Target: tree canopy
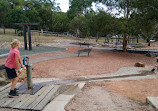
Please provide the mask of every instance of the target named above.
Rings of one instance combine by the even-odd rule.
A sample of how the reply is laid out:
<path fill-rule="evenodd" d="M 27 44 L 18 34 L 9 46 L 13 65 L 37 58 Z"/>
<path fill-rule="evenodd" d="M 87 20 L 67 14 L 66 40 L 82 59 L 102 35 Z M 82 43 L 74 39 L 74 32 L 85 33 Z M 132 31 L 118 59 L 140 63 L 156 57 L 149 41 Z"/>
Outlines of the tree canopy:
<path fill-rule="evenodd" d="M 149 39 L 156 36 L 158 33 L 157 29 L 158 27 L 158 0 L 70 0 L 70 5 L 69 9 L 66 13 L 61 11 L 60 7 L 57 4 L 55 0 L 0 0 L 0 16 L 1 14 L 0 23 L 3 24 L 11 24 L 6 27 L 12 27 L 12 23 L 22 22 L 26 23 L 27 22 L 40 22 L 40 28 L 51 31 L 58 32 L 69 32 L 73 35 L 80 37 L 87 37 L 91 36 L 98 37 L 104 37 L 108 34 L 113 35 L 123 35 L 124 40 L 123 44 L 125 50 L 127 45 L 127 38 L 130 36 L 137 36 L 135 37 L 141 36 L 145 39 Z M 98 4 L 101 3 L 106 7 L 106 10 L 102 9 L 98 9 L 94 10 L 91 4 Z"/>

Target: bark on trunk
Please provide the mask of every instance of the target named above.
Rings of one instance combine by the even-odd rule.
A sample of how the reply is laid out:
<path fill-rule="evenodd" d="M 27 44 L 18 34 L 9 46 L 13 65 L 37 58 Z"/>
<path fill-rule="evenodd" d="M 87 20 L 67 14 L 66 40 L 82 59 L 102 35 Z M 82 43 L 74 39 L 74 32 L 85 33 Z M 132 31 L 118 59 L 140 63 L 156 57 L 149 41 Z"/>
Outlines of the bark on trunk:
<path fill-rule="evenodd" d="M 127 50 L 127 34 L 124 34 L 123 41 L 123 52 L 126 52 Z"/>
<path fill-rule="evenodd" d="M 4 28 L 4 35 L 6 33 L 5 28 L 6 27 L 2 27 Z"/>
<path fill-rule="evenodd" d="M 139 43 L 139 38 L 137 36 L 137 43 Z"/>
<path fill-rule="evenodd" d="M 150 39 L 148 37 L 147 40 L 148 46 L 150 46 Z"/>
<path fill-rule="evenodd" d="M 98 42 L 99 37 L 97 36 L 96 38 L 96 42 Z"/>
<path fill-rule="evenodd" d="M 3 30 L 4 34 L 6 33 L 5 29 L 5 25 L 3 23 L 2 25 L 3 28 L 4 32 Z"/>

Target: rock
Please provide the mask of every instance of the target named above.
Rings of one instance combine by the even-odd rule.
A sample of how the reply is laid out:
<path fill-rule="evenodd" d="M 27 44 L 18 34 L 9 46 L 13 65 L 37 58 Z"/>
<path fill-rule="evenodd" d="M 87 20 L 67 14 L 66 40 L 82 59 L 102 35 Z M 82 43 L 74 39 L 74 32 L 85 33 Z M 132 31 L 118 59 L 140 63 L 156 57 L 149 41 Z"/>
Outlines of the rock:
<path fill-rule="evenodd" d="M 3 64 L 4 65 L 0 65 L 0 70 L 4 70 L 5 69 L 5 65 Z"/>
<path fill-rule="evenodd" d="M 0 86 L 1 86 L 5 85 L 9 83 L 9 81 L 6 74 L 5 70 L 0 70 Z"/>
<path fill-rule="evenodd" d="M 140 62 L 137 63 L 136 62 L 134 66 L 137 67 L 145 67 L 145 64 L 144 64 Z"/>
<path fill-rule="evenodd" d="M 35 45 L 38 47 L 41 45 L 39 44 Z"/>
<path fill-rule="evenodd" d="M 8 78 L 5 70 L 0 70 L 0 77 L 4 79 L 6 81 L 8 81 Z"/>

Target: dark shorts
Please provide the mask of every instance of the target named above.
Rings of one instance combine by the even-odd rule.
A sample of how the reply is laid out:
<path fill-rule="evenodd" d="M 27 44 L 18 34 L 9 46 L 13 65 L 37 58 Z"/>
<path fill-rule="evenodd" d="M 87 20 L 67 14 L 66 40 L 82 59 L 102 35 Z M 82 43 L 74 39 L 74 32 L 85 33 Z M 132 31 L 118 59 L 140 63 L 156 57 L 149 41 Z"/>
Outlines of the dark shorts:
<path fill-rule="evenodd" d="M 8 79 L 12 79 L 17 77 L 17 75 L 15 69 L 13 67 L 12 69 L 5 67 L 6 72 L 8 77 Z"/>

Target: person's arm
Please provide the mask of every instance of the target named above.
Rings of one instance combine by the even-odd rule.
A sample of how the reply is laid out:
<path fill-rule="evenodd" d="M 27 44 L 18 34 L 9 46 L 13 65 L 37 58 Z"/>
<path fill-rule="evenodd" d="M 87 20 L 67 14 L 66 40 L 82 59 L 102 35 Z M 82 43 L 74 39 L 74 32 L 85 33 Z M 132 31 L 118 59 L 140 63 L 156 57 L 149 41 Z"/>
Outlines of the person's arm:
<path fill-rule="evenodd" d="M 20 68 L 19 63 L 19 59 L 16 55 L 15 57 L 15 60 L 18 72 L 20 73 Z"/>
<path fill-rule="evenodd" d="M 21 68 L 25 68 L 24 67 L 22 63 L 20 58 L 19 57 L 19 62 L 21 66 Z"/>

